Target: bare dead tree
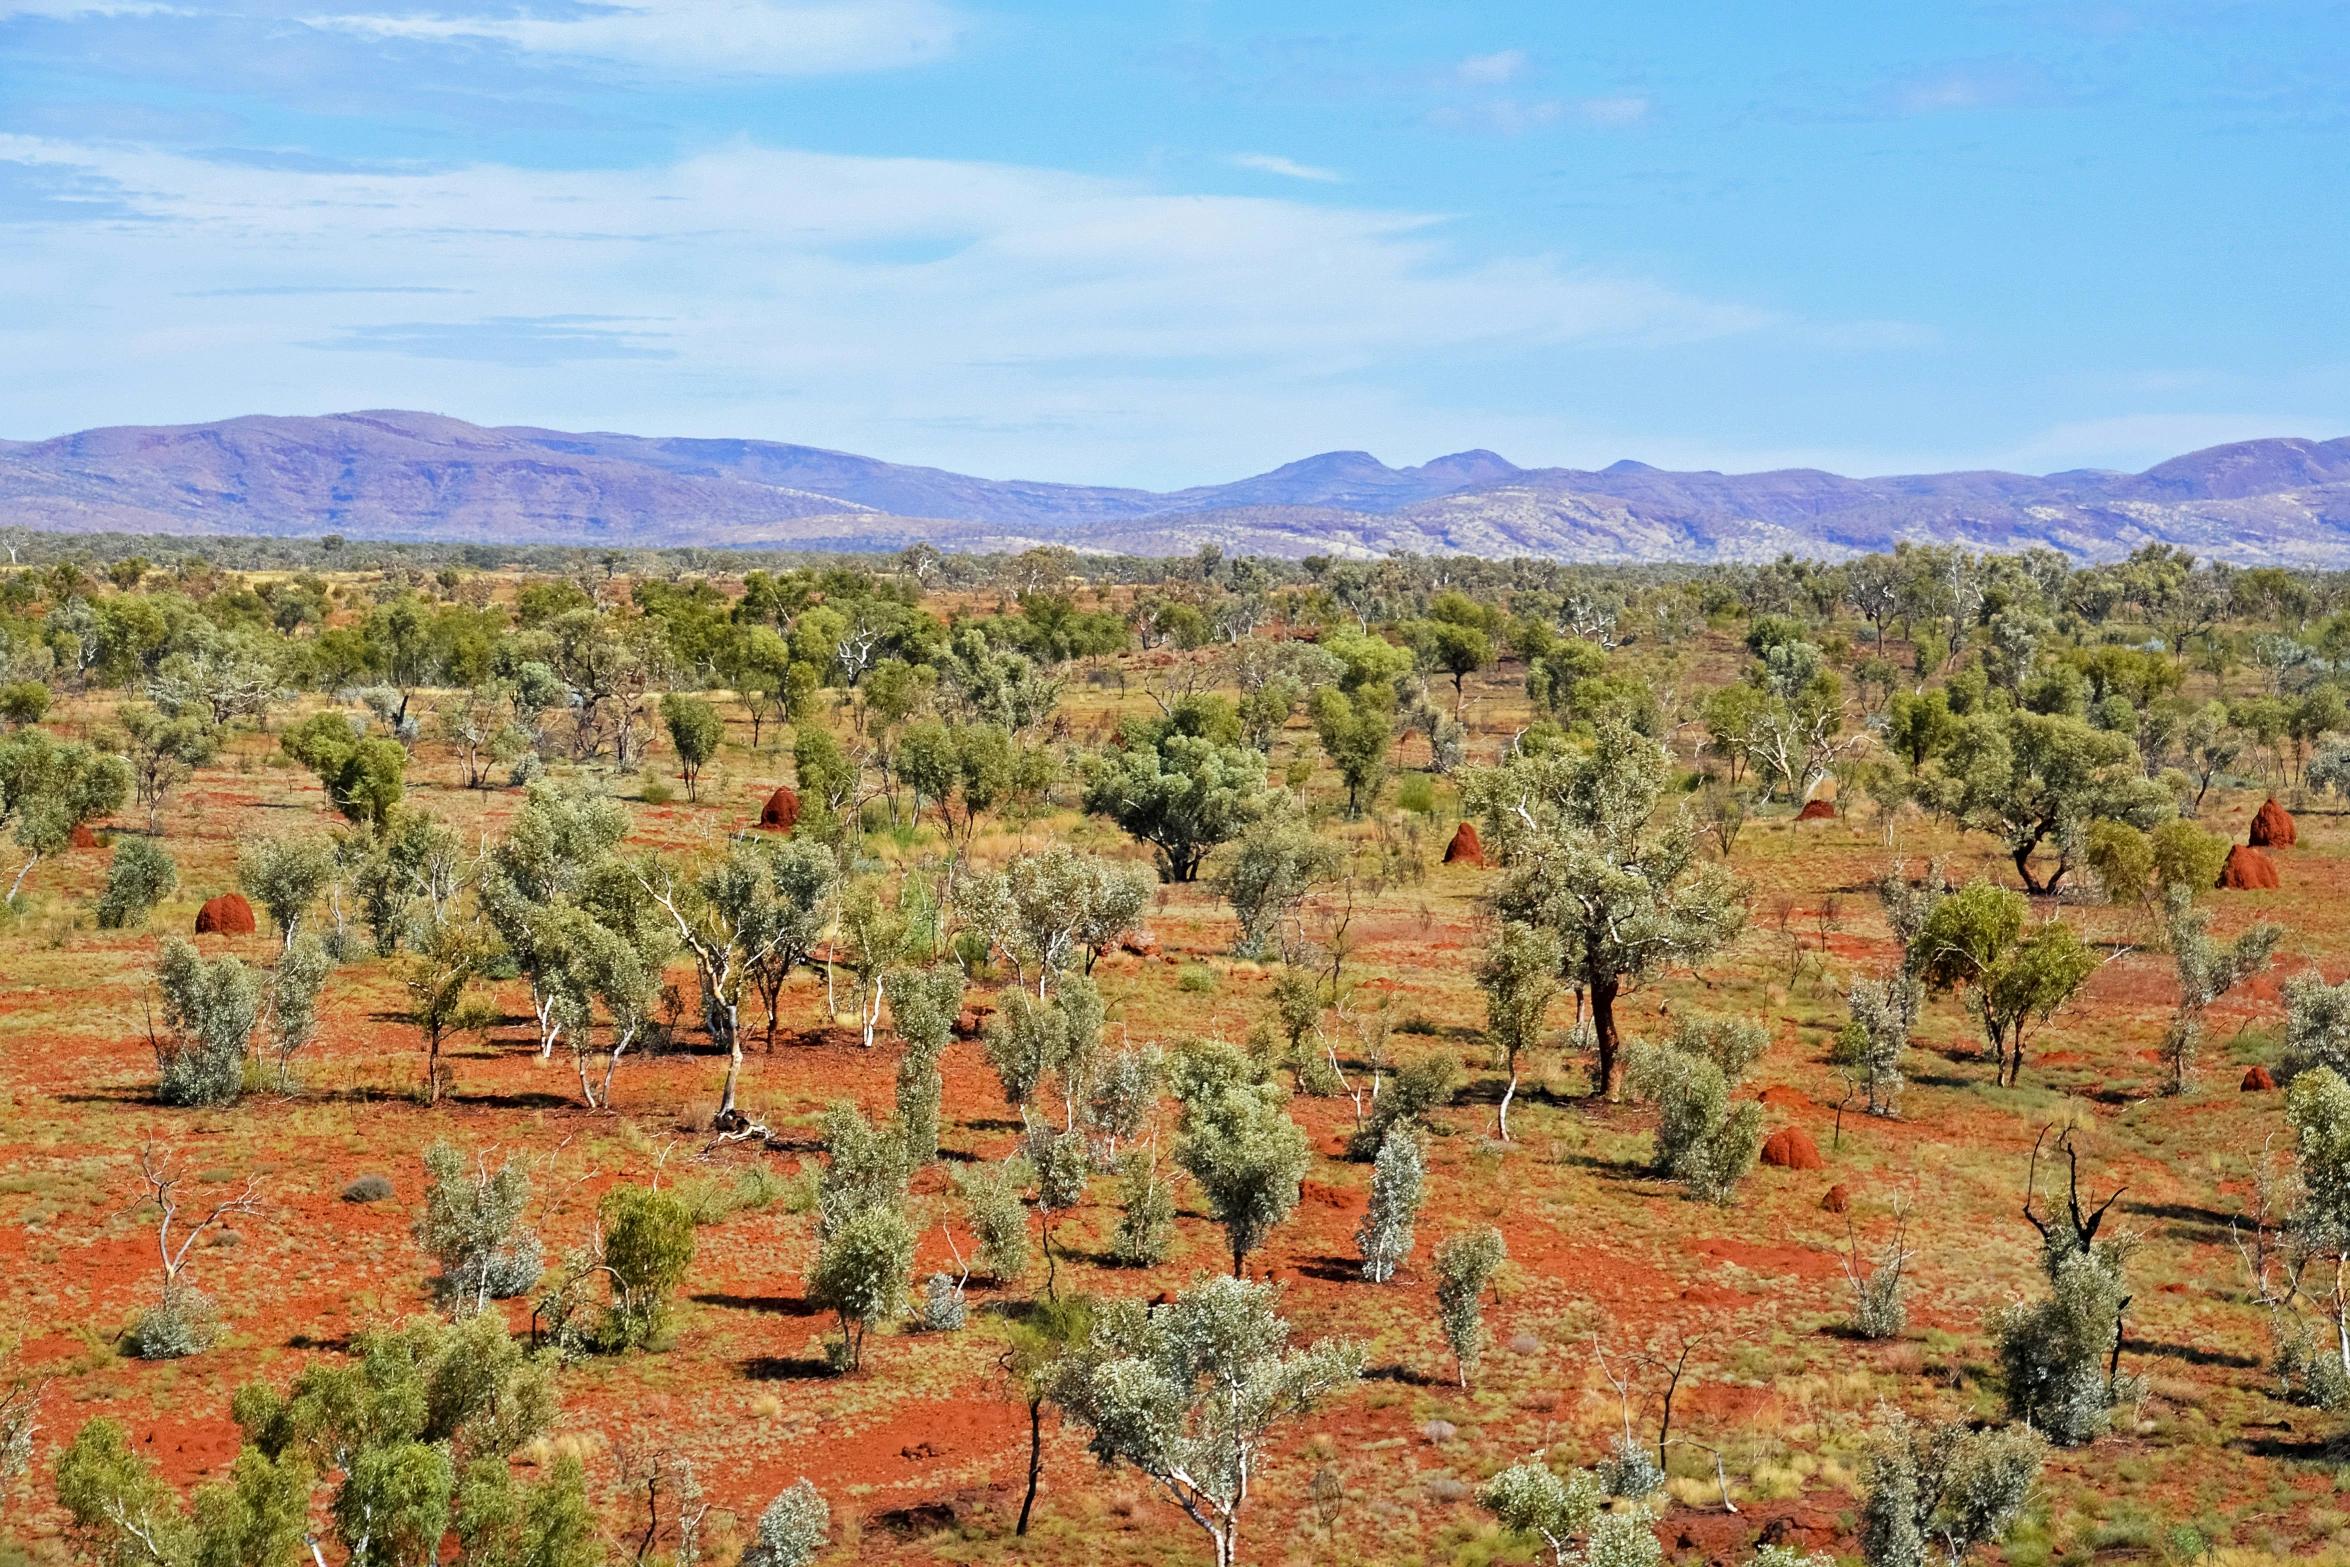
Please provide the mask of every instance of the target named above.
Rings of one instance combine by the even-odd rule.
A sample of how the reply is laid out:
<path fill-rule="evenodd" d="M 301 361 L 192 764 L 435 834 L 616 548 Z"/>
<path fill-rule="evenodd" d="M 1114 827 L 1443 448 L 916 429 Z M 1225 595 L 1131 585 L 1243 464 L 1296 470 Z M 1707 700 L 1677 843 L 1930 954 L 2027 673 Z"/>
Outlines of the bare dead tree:
<path fill-rule="evenodd" d="M 180 1190 L 184 1178 L 168 1169 L 168 1154 L 159 1155 L 152 1140 L 142 1146 L 137 1167 L 144 1188 L 133 1208 L 151 1203 L 161 1210 L 157 1235 L 163 1299 L 168 1303 L 177 1292 L 191 1252 L 203 1235 L 234 1214 L 250 1214 L 258 1210 L 259 1177 L 250 1178 L 240 1193 L 210 1207 L 203 1217 L 184 1229 L 175 1247 L 172 1234 L 184 1202 Z"/>

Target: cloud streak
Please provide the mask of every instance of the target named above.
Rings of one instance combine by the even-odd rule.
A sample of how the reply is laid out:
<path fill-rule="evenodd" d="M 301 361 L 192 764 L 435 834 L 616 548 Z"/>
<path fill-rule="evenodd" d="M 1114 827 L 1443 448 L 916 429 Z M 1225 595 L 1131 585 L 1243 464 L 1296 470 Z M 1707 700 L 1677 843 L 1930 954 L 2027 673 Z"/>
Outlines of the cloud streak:
<path fill-rule="evenodd" d="M 263 167 L 153 151 L 0 136 L 0 167 L 77 198 L 18 208 L 0 250 L 0 299 L 46 302 L 40 310 L 0 311 L 0 356 L 23 370 L 0 386 L 0 429 L 16 435 L 119 420 L 388 405 L 641 428 L 730 429 L 902 450 L 984 471 L 1021 469 L 1165 476 L 1194 455 L 1292 447 L 1408 425 L 1391 389 L 1442 368 L 1540 362 L 1583 348 L 1634 352 L 1746 334 L 1773 323 L 1768 313 L 1540 255 L 1490 256 L 1456 249 L 1439 216 L 1277 199 L 1171 194 L 1130 183 L 1008 165 L 827 155 L 735 144 L 667 165 L 619 171 L 537 171 L 499 165 L 405 171 Z M 421 320 L 410 291 L 457 293 L 466 305 Z"/>
<path fill-rule="evenodd" d="M 303 20 L 315 28 L 379 39 L 509 47 L 525 53 L 606 61 L 662 71 L 723 75 L 784 76 L 831 74 L 924 64 L 952 53 L 966 28 L 959 16 L 936 0 L 617 0 L 545 14 L 383 13 L 314 15 Z"/>
<path fill-rule="evenodd" d="M 1228 161 L 1235 167 L 1311 182 L 1338 183 L 1344 178 L 1335 171 L 1302 164 L 1283 156 L 1258 153 L 1246 153 L 1232 156 Z"/>

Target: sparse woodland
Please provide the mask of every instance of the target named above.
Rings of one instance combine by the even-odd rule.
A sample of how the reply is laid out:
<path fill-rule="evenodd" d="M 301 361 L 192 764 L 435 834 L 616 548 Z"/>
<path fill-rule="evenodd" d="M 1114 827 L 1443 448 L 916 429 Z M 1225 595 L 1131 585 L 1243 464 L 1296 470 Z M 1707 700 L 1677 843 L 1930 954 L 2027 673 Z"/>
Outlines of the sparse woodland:
<path fill-rule="evenodd" d="M 159 1567 L 796 1567 L 815 1561 L 1579 1564 L 2350 1561 L 2350 751 L 2350 577 L 2207 564 L 2156 545 L 2108 565 L 1920 547 L 1832 564 L 1632 568 L 1448 559 L 824 557 L 24 536 L 0 585 L 0 1427 L 0 1562 Z"/>

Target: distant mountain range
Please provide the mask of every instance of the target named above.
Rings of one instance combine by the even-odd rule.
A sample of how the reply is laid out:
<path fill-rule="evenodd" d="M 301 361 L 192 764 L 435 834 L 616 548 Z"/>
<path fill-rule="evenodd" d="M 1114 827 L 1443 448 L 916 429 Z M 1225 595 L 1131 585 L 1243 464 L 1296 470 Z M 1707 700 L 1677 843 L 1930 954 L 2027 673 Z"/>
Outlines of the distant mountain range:
<path fill-rule="evenodd" d="M 1991 471 L 1854 479 L 1806 468 L 1744 475 L 1665 471 L 1627 460 L 1598 471 L 1519 468 L 1488 450 L 1467 451 L 1399 470 L 1361 452 L 1326 452 L 1238 482 L 1170 492 L 980 478 L 784 443 L 487 428 L 432 414 L 380 411 L 318 417 L 247 417 L 194 426 L 105 428 L 33 443 L 0 442 L 0 524 L 55 530 L 648 546 L 683 545 L 888 550 L 926 539 L 953 550 L 1018 550 L 1042 543 L 1137 554 L 1187 553 L 1210 541 L 1240 553 L 1370 555 L 1399 551 L 1600 560 L 1746 560 L 1880 551 L 1903 539 L 2004 549 L 2046 544 L 2082 558 L 2107 558 L 2155 541 L 2244 562 L 2350 566 L 2350 441 L 2256 440 L 2190 453 L 2138 474 L 2083 469 L 2037 477 Z"/>

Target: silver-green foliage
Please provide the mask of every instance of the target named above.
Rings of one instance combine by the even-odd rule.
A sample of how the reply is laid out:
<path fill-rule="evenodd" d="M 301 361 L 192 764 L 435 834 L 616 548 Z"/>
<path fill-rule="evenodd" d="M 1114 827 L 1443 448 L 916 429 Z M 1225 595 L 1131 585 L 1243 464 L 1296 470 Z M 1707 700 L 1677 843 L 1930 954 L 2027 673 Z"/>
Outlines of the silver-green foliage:
<path fill-rule="evenodd" d="M 163 941 L 156 978 L 163 1005 L 164 1033 L 153 1041 L 159 1069 L 159 1098 L 176 1106 L 213 1106 L 233 1103 L 242 1091 L 244 1057 L 262 1006 L 262 975 L 230 954 L 207 962 L 188 941 L 173 935 Z"/>
<path fill-rule="evenodd" d="M 1408 1127 L 1396 1126 L 1389 1129 L 1375 1157 L 1368 1208 L 1355 1234 L 1364 1278 L 1375 1283 L 1387 1283 L 1412 1251 L 1415 1222 L 1424 1198 L 1425 1157 L 1417 1135 Z"/>
<path fill-rule="evenodd" d="M 1499 1471 L 1475 1493 L 1478 1504 L 1495 1515 L 1505 1529 L 1539 1537 L 1550 1550 L 1553 1567 L 1563 1567 L 1582 1559 L 1577 1543 L 1589 1534 L 1600 1515 L 1607 1495 L 1595 1477 L 1587 1471 L 1573 1470 L 1562 1476 L 1548 1467 L 1539 1451 L 1529 1459 Z"/>
<path fill-rule="evenodd" d="M 860 1210 L 825 1234 L 808 1284 L 809 1301 L 836 1314 L 843 1339 L 827 1351 L 837 1367 L 846 1371 L 860 1370 L 866 1338 L 872 1328 L 905 1312 L 914 1257 L 915 1232 L 903 1214 L 894 1207 L 880 1206 Z"/>
<path fill-rule="evenodd" d="M 1962 1422 L 1925 1423 L 1888 1408 L 1865 1456 L 1862 1477 L 1861 1547 L 1867 1567 L 1929 1567 L 1931 1552 L 1946 1567 L 1959 1567 L 1974 1550 L 2002 1538 L 2028 1505 L 2046 1452 L 2046 1440 L 2027 1426 L 1971 1430 Z"/>
<path fill-rule="evenodd" d="M 896 1074 L 897 1132 L 910 1159 L 921 1165 L 937 1155 L 943 1089 L 940 1062 L 960 1010 L 964 986 L 962 971 L 952 963 L 926 969 L 900 969 L 891 974 L 886 983 L 895 1029 L 904 1046 Z"/>
<path fill-rule="evenodd" d="M 1061 1088 L 1064 1100 L 1064 1127 L 1074 1122 L 1077 1105 L 1089 1098 L 1106 1013 L 1098 991 L 1090 980 L 1072 976 L 1046 1001 L 1038 1001 L 1016 986 L 1003 992 L 984 1036 L 984 1050 L 996 1071 L 1007 1103 L 1024 1109 L 1039 1096 L 1049 1076 Z"/>
<path fill-rule="evenodd" d="M 323 986 L 334 965 L 325 943 L 313 934 L 301 934 L 285 950 L 270 975 L 267 994 L 267 1039 L 275 1057 L 280 1089 L 292 1088 L 291 1060 L 317 1033 L 319 1001 Z"/>
<path fill-rule="evenodd" d="M 538 1239 L 520 1229 L 532 1193 L 527 1171 L 518 1159 L 506 1159 L 493 1170 L 485 1157 L 468 1164 L 463 1153 L 447 1142 L 435 1142 L 422 1156 L 427 1178 L 424 1208 L 415 1221 L 416 1240 L 441 1264 L 436 1287 L 444 1304 L 461 1318 L 484 1311 L 491 1300 L 518 1297 L 536 1283 L 543 1266 Z"/>
<path fill-rule="evenodd" d="M 960 1167 L 954 1172 L 953 1183 L 966 1205 L 966 1223 L 979 1244 L 974 1263 L 998 1284 L 1015 1284 L 1026 1274 L 1029 1263 L 1028 1219 L 1021 1198 L 1030 1174 L 1025 1160 L 1015 1158 L 1011 1161 Z"/>
<path fill-rule="evenodd" d="M 2350 1077 L 2350 982 L 2329 987 L 2316 973 L 2304 973 L 2286 981 L 2282 991 L 2287 1008 L 2286 1065 L 2297 1070 L 2324 1066 L 2340 1076 Z"/>
<path fill-rule="evenodd" d="M 1285 939 L 1284 926 L 1314 887 L 1337 876 L 1341 862 L 1340 851 L 1303 820 L 1285 816 L 1262 822 L 1244 834 L 1215 878 L 1216 891 L 1233 907 L 1239 929 L 1235 952 L 1244 957 L 1287 956 L 1303 939 Z"/>
<path fill-rule="evenodd" d="M 168 1288 L 162 1301 L 141 1313 L 131 1335 L 139 1358 L 150 1360 L 170 1360 L 197 1354 L 210 1347 L 219 1336 L 220 1326 L 216 1309 L 209 1296 L 194 1287 L 175 1283 Z"/>
<path fill-rule="evenodd" d="M 1507 1258 L 1506 1244 L 1499 1230 L 1491 1227 L 1448 1238 L 1435 1252 L 1437 1279 L 1436 1301 L 1440 1326 L 1455 1356 L 1459 1382 L 1464 1386 L 1482 1357 L 1482 1300 L 1484 1291 Z"/>
<path fill-rule="evenodd" d="M 2322 1274 L 2330 1270 L 2337 1279 L 2350 1264 L 2350 1084 L 2331 1067 L 2319 1066 L 2298 1074 L 2287 1093 L 2286 1115 L 2294 1140 L 2294 1199 L 2286 1222 L 2289 1253 Z M 2296 1355 L 2288 1340 L 2286 1372 L 2290 1386 L 2295 1369 L 2312 1402 L 2340 1402 L 2350 1389 L 2350 1339 L 2350 1302 L 2338 1288 L 2329 1295 L 2332 1345 L 2320 1350 L 2313 1343 Z"/>
<path fill-rule="evenodd" d="M 1838 1059 L 1858 1069 L 1866 1090 L 1869 1115 L 1896 1116 L 1905 1079 L 1902 1062 L 1922 999 L 1922 987 L 1912 975 L 1902 971 L 1879 981 L 1855 976 L 1846 997 L 1850 1018 L 1840 1036 L 1837 1051 Z"/>
<path fill-rule="evenodd" d="M 1052 1395 L 1073 1421 L 1090 1430 L 1089 1449 L 1102 1461 L 1131 1463 L 1210 1536 L 1219 1567 L 1235 1562 L 1243 1508 L 1277 1427 L 1310 1411 L 1322 1398 L 1359 1378 L 1365 1356 L 1357 1345 L 1326 1340 L 1304 1348 L 1292 1347 L 1290 1325 L 1278 1313 L 1279 1286 L 1214 1276 L 1197 1282 L 1164 1307 L 1119 1300 L 1097 1314 L 1091 1341 L 1057 1374 Z"/>
<path fill-rule="evenodd" d="M 239 880 L 246 893 L 263 906 L 285 942 L 290 942 L 305 914 L 334 876 L 335 862 L 329 846 L 316 841 L 265 837 L 250 844 L 240 854 L 237 867 Z"/>
<path fill-rule="evenodd" d="M 1121 1215 L 1110 1241 L 1110 1253 L 1122 1266 L 1149 1267 L 1163 1263 L 1173 1248 L 1175 1208 L 1171 1186 L 1159 1166 L 1155 1150 L 1130 1149 L 1120 1160 L 1119 1196 Z"/>
<path fill-rule="evenodd" d="M 890 1130 L 873 1125 L 853 1103 L 842 1101 L 829 1106 L 821 1120 L 828 1160 L 817 1181 L 818 1237 L 825 1238 L 860 1214 L 874 1209 L 902 1210 L 911 1173 L 911 1162 L 904 1141 Z"/>
<path fill-rule="evenodd" d="M 1685 1023 L 1667 1047 L 1637 1046 L 1629 1053 L 1627 1082 L 1635 1096 L 1656 1101 L 1659 1107 L 1654 1160 L 1657 1170 L 1682 1184 L 1692 1199 L 1728 1204 L 1737 1182 L 1753 1167 L 1763 1139 L 1761 1106 L 1752 1100 L 1731 1101 L 1735 1076 L 1725 1070 L 1725 1061 L 1741 1072 L 1752 1055 L 1750 1039 L 1732 1031 Z"/>
<path fill-rule="evenodd" d="M 2270 922 L 2256 923 L 2225 944 L 2216 940 L 2207 932 L 2212 916 L 2209 910 L 2195 908 L 2188 889 L 2173 887 L 2167 895 L 2168 936 L 2181 992 L 2179 1007 L 2165 1035 L 2164 1054 L 2170 1069 L 2169 1091 L 2182 1094 L 2193 1087 L 2206 1010 L 2223 995 L 2267 967 L 2285 933 L 2283 926 Z"/>
<path fill-rule="evenodd" d="M 126 833 L 117 838 L 105 888 L 95 904 L 97 920 L 100 929 L 133 929 L 143 927 L 154 907 L 178 888 L 178 872 L 172 856 L 152 839 Z"/>
<path fill-rule="evenodd" d="M 795 1485 L 776 1496 L 758 1517 L 752 1541 L 746 1546 L 741 1561 L 742 1567 L 806 1567 L 829 1537 L 831 1521 L 829 1505 L 811 1481 L 803 1477 Z"/>
<path fill-rule="evenodd" d="M 1594 1468 L 1598 1480 L 1609 1495 L 1641 1500 L 1653 1495 L 1665 1486 L 1666 1476 L 1649 1448 L 1626 1432 L 1615 1438 L 1609 1451 Z"/>
<path fill-rule="evenodd" d="M 956 1278 L 943 1272 L 933 1272 L 925 1282 L 922 1296 L 914 1310 L 914 1324 L 922 1332 L 954 1332 L 965 1327 L 968 1311 L 964 1287 Z"/>
<path fill-rule="evenodd" d="M 1213 1216 L 1225 1229 L 1235 1271 L 1294 1210 L 1311 1151 L 1306 1134 L 1289 1116 L 1281 1090 L 1275 1084 L 1227 1078 L 1202 1080 L 1185 1098 L 1179 1162 L 1197 1183 Z"/>
<path fill-rule="evenodd" d="M 1995 1315 L 1993 1325 L 2009 1412 L 2037 1428 L 2059 1445 L 2074 1446 L 2093 1440 L 2108 1431 L 2115 1408 L 2143 1397 L 2144 1379 L 2118 1374 L 2111 1362 L 2126 1305 L 2119 1248 L 2102 1246 L 2068 1253 L 2052 1264 L 2050 1294 L 2040 1302 L 2010 1306 Z"/>

